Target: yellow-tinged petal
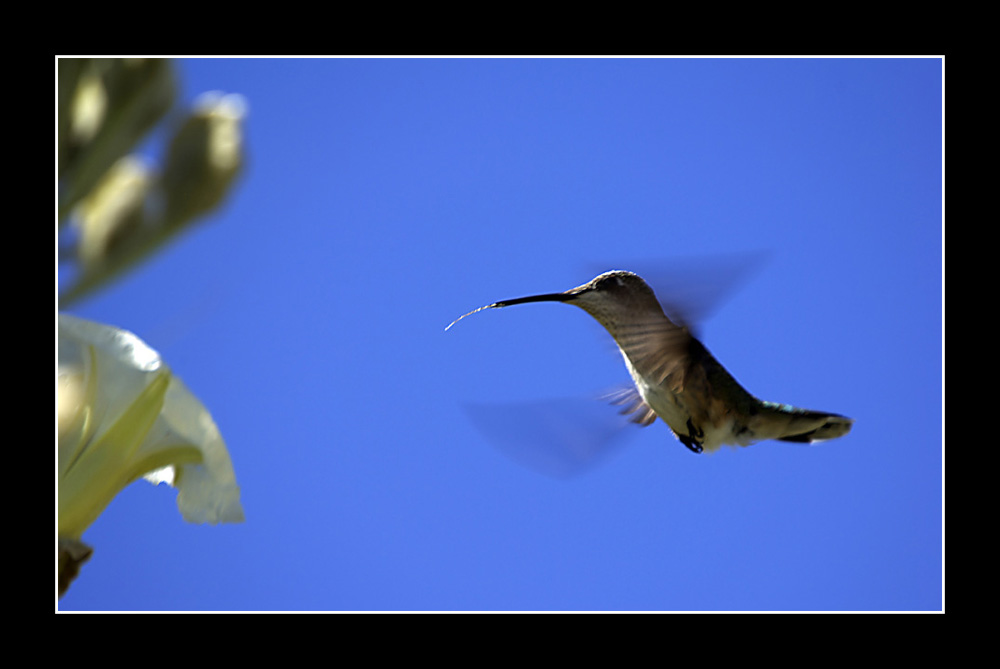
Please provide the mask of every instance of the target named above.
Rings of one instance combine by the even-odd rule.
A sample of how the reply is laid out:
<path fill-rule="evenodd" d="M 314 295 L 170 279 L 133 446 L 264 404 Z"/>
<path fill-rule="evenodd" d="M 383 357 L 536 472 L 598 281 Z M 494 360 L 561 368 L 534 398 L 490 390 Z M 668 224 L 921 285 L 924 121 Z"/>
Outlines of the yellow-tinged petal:
<path fill-rule="evenodd" d="M 159 472 L 149 477 L 154 483 L 166 479 L 164 472 L 171 472 L 170 480 L 179 489 L 178 504 L 184 518 L 191 522 L 238 522 L 243 520 L 238 488 L 226 447 L 208 411 L 173 374 L 156 351 L 127 331 L 63 314 L 59 316 L 59 367 L 57 388 L 59 499 L 59 536 L 77 540 L 119 491 L 135 479 Z"/>
<path fill-rule="evenodd" d="M 153 483 L 166 482 L 178 488 L 178 506 L 186 521 L 200 523 L 241 522 L 245 519 L 239 500 L 239 490 L 227 450 L 217 427 L 208 411 L 177 377 L 172 377 L 164 408 L 150 432 L 143 450 L 155 454 L 166 451 L 174 452 L 188 444 L 199 444 L 198 458 L 186 461 L 180 457 L 157 468 L 143 467 L 146 471 L 145 477 Z M 154 455 L 147 464 L 154 464 L 156 459 Z"/>
<path fill-rule="evenodd" d="M 134 473 L 137 452 L 161 410 L 170 378 L 168 373 L 157 375 L 118 419 L 104 429 L 99 429 L 92 439 L 76 452 L 76 456 L 70 462 L 60 463 L 59 496 L 59 535 L 63 537 L 79 538 L 84 530 L 94 521 L 116 494 L 137 477 Z"/>

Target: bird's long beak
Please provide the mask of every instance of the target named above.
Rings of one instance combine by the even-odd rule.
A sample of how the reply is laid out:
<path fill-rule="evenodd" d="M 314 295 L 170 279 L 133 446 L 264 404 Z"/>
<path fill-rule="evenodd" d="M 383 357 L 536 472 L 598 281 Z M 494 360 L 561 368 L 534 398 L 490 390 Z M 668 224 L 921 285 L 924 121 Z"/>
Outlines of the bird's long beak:
<path fill-rule="evenodd" d="M 575 288 L 565 292 L 545 294 L 516 298 L 497 302 L 490 305 L 486 308 L 499 308 L 532 302 L 543 302 L 547 301 L 564 302 L 570 301 L 576 298 L 581 292 L 581 288 Z"/>
<path fill-rule="evenodd" d="M 447 330 L 460 320 L 485 309 L 500 308 L 533 302 L 568 302 L 573 300 L 587 290 L 585 286 L 581 286 L 561 293 L 557 293 L 543 294 L 499 301 L 476 309 L 465 314 L 456 319 L 444 329 Z"/>

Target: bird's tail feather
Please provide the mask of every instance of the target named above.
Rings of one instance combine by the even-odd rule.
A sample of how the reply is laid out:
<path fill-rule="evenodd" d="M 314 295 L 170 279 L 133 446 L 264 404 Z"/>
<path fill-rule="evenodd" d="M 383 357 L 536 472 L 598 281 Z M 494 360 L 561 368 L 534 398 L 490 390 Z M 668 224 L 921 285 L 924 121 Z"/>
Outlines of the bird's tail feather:
<path fill-rule="evenodd" d="M 841 415 L 824 412 L 808 410 L 781 404 L 763 402 L 765 409 L 776 417 L 782 416 L 786 421 L 782 434 L 774 438 L 783 441 L 801 443 L 812 443 L 837 438 L 845 435 L 851 430 L 854 420 Z"/>

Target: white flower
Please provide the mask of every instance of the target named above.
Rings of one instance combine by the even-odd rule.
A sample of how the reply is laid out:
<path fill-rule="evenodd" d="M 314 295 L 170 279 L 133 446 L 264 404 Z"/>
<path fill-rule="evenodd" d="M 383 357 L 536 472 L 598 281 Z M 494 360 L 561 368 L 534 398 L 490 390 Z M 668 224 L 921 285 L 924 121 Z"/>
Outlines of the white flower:
<path fill-rule="evenodd" d="M 58 432 L 58 537 L 77 540 L 120 490 L 141 476 L 154 483 L 167 482 L 179 489 L 177 502 L 185 521 L 206 523 L 241 522 L 244 518 L 232 465 L 224 443 L 208 411 L 162 361 L 159 354 L 130 332 L 67 315 L 59 314 L 57 406 Z"/>

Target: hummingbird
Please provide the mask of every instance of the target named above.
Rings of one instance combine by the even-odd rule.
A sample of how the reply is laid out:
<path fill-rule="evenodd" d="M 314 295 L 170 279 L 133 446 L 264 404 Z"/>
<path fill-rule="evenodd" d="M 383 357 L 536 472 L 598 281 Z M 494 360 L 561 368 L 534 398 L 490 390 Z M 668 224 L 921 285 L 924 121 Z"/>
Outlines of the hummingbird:
<path fill-rule="evenodd" d="M 560 293 L 550 293 L 505 300 L 486 305 L 461 316 L 450 324 L 446 330 L 465 317 L 486 309 L 502 308 L 532 302 L 563 302 L 581 308 L 601 324 L 615 340 L 634 385 L 607 396 L 632 423 L 647 427 L 660 417 L 682 444 L 695 453 L 717 450 L 723 444 L 746 446 L 759 441 L 774 439 L 788 442 L 811 443 L 841 437 L 849 432 L 854 421 L 842 415 L 799 408 L 790 405 L 760 400 L 745 390 L 678 318 L 676 322 L 668 318 L 652 289 L 635 272 L 612 270 L 599 275 L 587 283 Z"/>

